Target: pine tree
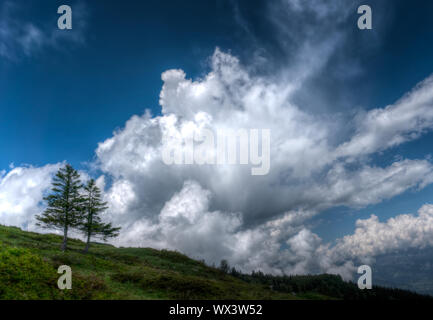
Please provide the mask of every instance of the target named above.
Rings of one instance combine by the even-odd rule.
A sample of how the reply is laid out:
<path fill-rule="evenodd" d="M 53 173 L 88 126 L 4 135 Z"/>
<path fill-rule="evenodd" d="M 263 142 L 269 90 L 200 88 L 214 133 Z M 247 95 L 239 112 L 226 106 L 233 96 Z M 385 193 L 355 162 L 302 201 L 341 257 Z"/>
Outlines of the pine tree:
<path fill-rule="evenodd" d="M 220 263 L 220 267 L 219 267 L 222 272 L 227 273 L 229 272 L 230 268 L 230 267 L 227 260 L 223 259 Z"/>
<path fill-rule="evenodd" d="M 101 190 L 96 186 L 95 182 L 92 178 L 84 188 L 85 192 L 84 199 L 85 199 L 83 208 L 84 212 L 84 218 L 83 222 L 80 226 L 80 229 L 84 234 L 87 238 L 85 252 L 88 252 L 90 244 L 91 237 L 97 237 L 101 238 L 105 241 L 109 238 L 118 236 L 120 228 L 112 227 L 111 223 L 103 223 L 101 220 L 100 213 L 107 209 L 107 203 L 102 201 Z"/>
<path fill-rule="evenodd" d="M 64 252 L 67 248 L 68 232 L 71 228 L 75 228 L 80 225 L 82 218 L 82 204 L 84 200 L 80 194 L 80 190 L 82 186 L 79 173 L 70 165 L 68 164 L 64 167 L 59 169 L 54 178 L 52 184 L 53 186 L 51 194 L 44 198 L 48 205 L 46 210 L 40 215 L 36 216 L 38 226 L 49 229 L 51 228 L 58 229 L 63 231 L 63 240 L 61 248 Z"/>

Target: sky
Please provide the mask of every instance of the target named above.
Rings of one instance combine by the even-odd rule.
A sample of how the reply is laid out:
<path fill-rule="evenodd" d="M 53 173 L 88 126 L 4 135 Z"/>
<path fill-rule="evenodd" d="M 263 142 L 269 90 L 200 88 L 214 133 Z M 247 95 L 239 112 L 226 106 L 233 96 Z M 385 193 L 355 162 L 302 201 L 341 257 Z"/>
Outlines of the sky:
<path fill-rule="evenodd" d="M 122 234 L 113 244 L 175 249 L 214 264 L 225 258 L 231 264 L 247 272 L 258 269 L 272 273 L 337 273 L 348 279 L 354 276 L 359 263 L 374 263 L 375 256 L 404 249 L 421 249 L 433 245 L 433 164 L 431 160 L 433 140 L 433 29 L 431 1 L 346 1 L 339 0 L 209 1 L 71 1 L 73 29 L 59 31 L 57 9 L 64 1 L 16 1 L 0 0 L 0 223 L 38 231 L 33 217 L 44 210 L 42 198 L 50 189 L 50 178 L 66 161 L 79 169 L 84 178 L 95 177 L 109 205 L 105 218 L 122 227 Z M 253 176 L 243 166 L 167 166 L 160 160 L 165 137 L 205 128 L 254 128 L 271 130 L 270 173 L 263 176 Z M 373 30 L 359 30 L 357 8 L 362 4 L 370 4 L 373 14 Z"/>

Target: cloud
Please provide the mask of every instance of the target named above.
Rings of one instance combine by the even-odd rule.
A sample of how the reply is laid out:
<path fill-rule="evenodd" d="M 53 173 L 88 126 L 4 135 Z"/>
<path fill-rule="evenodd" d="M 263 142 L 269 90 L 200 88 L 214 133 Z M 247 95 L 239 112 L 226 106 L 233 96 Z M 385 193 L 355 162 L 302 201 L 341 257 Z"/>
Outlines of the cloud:
<path fill-rule="evenodd" d="M 180 250 L 188 248 L 189 253 L 195 257 L 212 261 L 218 261 L 218 257 L 232 256 L 232 245 L 236 235 L 236 229 L 241 223 L 240 216 L 235 214 L 228 214 L 215 211 L 209 211 L 210 192 L 201 188 L 195 181 L 186 181 L 182 189 L 166 202 L 158 218 L 157 224 L 150 224 L 147 219 L 141 219 L 132 225 L 126 233 L 126 238 L 118 241 L 123 244 L 136 245 L 150 245 L 157 248 L 168 248 Z"/>
<path fill-rule="evenodd" d="M 154 223 L 145 218 L 139 220 L 126 226 L 120 239 L 115 240 L 116 245 L 149 246 L 156 248 L 167 248 L 184 252 L 198 259 L 204 259 L 209 263 L 217 263 L 223 258 L 246 271 L 259 270 L 278 274 L 287 273 L 306 273 L 310 271 L 320 271 L 319 267 L 313 268 L 311 262 L 316 258 L 315 254 L 321 244 L 321 239 L 302 226 L 304 212 L 291 212 L 286 214 L 284 218 L 271 221 L 262 226 L 242 231 L 242 216 L 238 213 L 230 213 L 210 210 L 209 206 L 212 195 L 209 191 L 202 188 L 197 182 L 189 180 L 185 182 L 181 190 L 173 195 L 171 199 L 166 202 L 157 219 Z M 281 239 L 285 239 L 290 248 L 281 250 Z"/>
<path fill-rule="evenodd" d="M 433 166 L 428 160 L 405 160 L 397 161 L 385 168 L 368 166 L 364 165 L 359 170 L 348 170 L 343 163 L 337 162 L 327 173 L 322 183 L 317 183 L 312 187 L 310 192 L 317 198 L 318 206 L 325 209 L 336 206 L 363 207 L 371 204 L 375 204 L 403 193 L 409 189 L 421 189 L 433 182 Z"/>
<path fill-rule="evenodd" d="M 162 74 L 163 85 L 160 95 L 161 115 L 154 117 L 148 112 L 141 116 L 134 116 L 110 138 L 99 144 L 96 153 L 98 167 L 107 175 L 113 177 L 113 184 L 107 191 L 107 201 L 112 205 L 106 217 L 123 226 L 123 232 L 115 244 L 147 246 L 180 250 L 188 255 L 215 263 L 224 258 L 244 271 L 261 270 L 278 274 L 327 272 L 340 274 L 349 279 L 355 270 L 355 258 L 340 254 L 311 231 L 311 219 L 324 210 L 340 206 L 359 208 L 389 199 L 412 189 L 418 190 L 433 182 L 433 165 L 426 159 L 403 159 L 381 166 L 375 165 L 369 156 L 415 138 L 432 129 L 429 107 L 433 101 L 431 79 L 427 79 L 392 106 L 357 114 L 353 122 L 341 121 L 338 117 L 324 116 L 296 103 L 296 95 L 313 95 L 303 83 L 328 67 L 328 63 L 347 37 L 329 23 L 325 37 L 296 37 L 292 42 L 300 45 L 284 47 L 293 49 L 289 63 L 274 75 L 256 73 L 254 66 L 242 64 L 238 58 L 217 48 L 209 61 L 210 71 L 199 79 L 189 79 L 184 71 L 179 69 L 168 70 Z M 267 176 L 251 176 L 248 166 L 224 165 L 165 165 L 161 159 L 162 149 L 169 142 L 182 151 L 185 147 L 183 141 L 193 132 L 200 132 L 204 129 L 215 131 L 229 128 L 271 129 L 271 169 Z M 340 16 L 338 7 L 310 6 L 301 2 L 291 1 L 287 10 L 294 10 L 311 18 L 302 31 L 309 35 L 317 21 L 330 21 L 334 16 L 344 20 L 348 15 L 345 8 Z M 342 137 L 341 131 L 354 133 Z M 286 27 L 281 34 L 291 31 Z"/>
<path fill-rule="evenodd" d="M 380 222 L 376 215 L 372 215 L 369 219 L 361 220 L 357 220 L 356 225 L 356 229 L 353 235 L 348 235 L 339 240 L 334 250 L 352 257 L 373 257 L 382 254 L 390 253 L 390 252 L 403 249 L 416 248 L 422 249 L 426 247 L 433 246 L 433 205 L 427 204 L 420 208 L 416 215 L 410 214 L 402 214 L 389 219 L 385 222 Z"/>
<path fill-rule="evenodd" d="M 347 142 L 343 144 L 338 148 L 337 152 L 338 156 L 355 157 L 364 154 L 369 154 L 402 144 L 415 139 L 433 127 L 433 76 L 430 76 L 415 87 L 415 88 L 394 104 L 382 109 L 374 109 L 359 115 L 357 119 L 358 123 L 356 134 Z"/>
<path fill-rule="evenodd" d="M 244 65 L 238 57 L 217 48 L 209 61 L 209 72 L 200 78 L 191 79 L 180 69 L 167 70 L 162 75 L 163 86 L 160 95 L 161 116 L 153 116 L 148 112 L 141 116 L 133 116 L 109 138 L 97 145 L 95 166 L 105 174 L 97 182 L 105 187 L 105 176 L 111 178 L 104 195 L 110 206 L 104 218 L 122 227 L 121 236 L 113 242 L 118 245 L 141 246 L 176 249 L 194 257 L 217 263 L 223 258 L 244 271 L 260 270 L 277 274 L 310 273 L 324 272 L 340 274 L 350 279 L 359 256 L 371 257 L 388 249 L 429 243 L 424 241 L 430 234 L 430 218 L 426 213 L 417 217 L 395 218 L 398 223 L 390 222 L 382 224 L 373 218 L 359 223 L 356 233 L 339 240 L 335 246 L 325 243 L 311 231 L 311 219 L 323 210 L 341 206 L 358 208 L 377 203 L 413 189 L 421 189 L 433 182 L 433 164 L 425 159 L 403 159 L 379 166 L 370 157 L 376 153 L 415 139 L 432 128 L 433 81 L 429 77 L 400 100 L 390 106 L 360 113 L 350 123 L 332 116 L 324 116 L 297 102 L 296 97 L 316 94 L 306 83 L 328 68 L 331 60 L 349 37 L 333 24 L 337 21 L 343 23 L 349 16 L 348 7 L 321 1 L 287 1 L 282 3 L 274 22 L 280 33 L 283 51 L 289 52 L 287 64 L 283 63 L 277 74 L 260 74 L 253 65 Z M 181 150 L 185 148 L 183 141 L 192 131 L 238 129 L 271 129 L 271 163 L 269 175 L 252 177 L 249 167 L 244 165 L 164 165 L 161 152 L 169 142 Z M 33 215 L 44 188 L 38 187 L 25 209 L 16 210 L 15 215 L 3 212 L 3 221 L 21 225 Z M 14 169 L 2 177 L 3 193 L 12 194 L 2 206 L 12 209 L 21 189 L 7 182 Z M 419 241 L 406 241 L 422 224 L 426 229 Z M 412 226 L 402 239 L 398 237 L 398 231 L 406 222 Z M 376 237 L 378 248 L 375 241 L 363 236 L 363 232 Z M 323 24 L 323 29 L 314 34 L 319 22 Z M 29 39 L 28 44 L 34 46 L 38 41 Z M 289 25 L 282 25 L 284 16 Z M 290 28 L 295 21 L 299 28 Z M 349 135 L 340 135 L 344 132 L 354 132 Z"/>
<path fill-rule="evenodd" d="M 60 49 L 66 45 L 81 45 L 85 43 L 85 38 L 84 33 L 87 26 L 88 11 L 84 3 L 77 1 L 73 7 L 73 17 L 74 25 L 72 30 L 64 31 L 57 28 L 56 20 L 59 15 L 53 15 L 55 19 L 47 18 L 45 23 L 36 23 L 34 19 L 25 19 L 25 12 L 21 6 L 11 1 L 5 1 L 0 6 L 0 57 L 12 61 L 16 61 L 37 54 L 43 50 L 49 48 Z"/>
<path fill-rule="evenodd" d="M 210 207 L 225 212 L 241 212 L 245 225 L 253 225 L 278 216 L 287 211 L 301 209 L 309 211 L 317 211 L 341 205 L 357 207 L 380 202 L 402 193 L 410 188 L 421 188 L 432 182 L 432 164 L 426 160 L 401 160 L 384 167 L 371 166 L 363 161 L 358 163 L 348 162 L 340 154 L 341 146 L 332 144 L 335 140 L 333 126 L 343 124 L 330 122 L 303 111 L 290 101 L 291 84 L 279 84 L 264 78 L 250 76 L 236 58 L 217 49 L 211 60 L 212 71 L 203 78 L 195 81 L 187 79 L 182 70 L 169 70 L 162 75 L 164 83 L 161 95 L 162 116 L 153 117 L 148 113 L 140 117 L 134 116 L 112 137 L 101 143 L 96 151 L 100 169 L 127 185 L 134 198 L 128 205 L 129 214 L 134 220 L 144 215 L 151 219 L 158 216 L 164 205 L 183 185 L 186 180 L 194 180 L 213 195 Z M 271 168 L 269 174 L 260 178 L 251 176 L 248 168 L 241 166 L 216 166 L 180 165 L 166 166 L 161 160 L 161 152 L 170 137 L 180 137 L 177 144 L 180 149 L 184 148 L 181 141 L 192 131 L 200 131 L 204 128 L 215 130 L 229 128 L 271 128 Z M 420 112 L 419 117 L 429 116 L 424 112 Z M 365 155 L 361 149 L 358 156 Z M 387 148 L 387 139 L 382 148 Z"/>
<path fill-rule="evenodd" d="M 389 219 L 385 222 L 380 222 L 377 216 L 373 215 L 368 219 L 357 219 L 355 233 L 336 240 L 335 245 L 324 243 L 313 233 L 305 229 L 288 241 L 295 257 L 299 260 L 298 264 L 302 273 L 306 270 L 316 267 L 315 271 L 339 274 L 345 279 L 352 281 L 356 271 L 355 267 L 364 264 L 374 265 L 376 256 L 390 254 L 409 249 L 415 249 L 419 250 L 433 246 L 433 205 L 427 204 L 420 208 L 417 214 L 401 214 Z"/>
<path fill-rule="evenodd" d="M 59 164 L 54 164 L 37 168 L 30 166 L 15 167 L 8 172 L 3 171 L 0 175 L 0 224 L 17 226 L 26 230 L 34 228 L 34 216 L 42 212 L 44 207 L 41 202 L 44 195 L 51 187 L 51 178 L 61 165 Z"/>
<path fill-rule="evenodd" d="M 121 245 L 148 246 L 156 248 L 167 248 L 187 253 L 192 257 L 216 264 L 222 259 L 227 259 L 233 265 L 247 272 L 255 270 L 261 270 L 268 273 L 281 274 L 333 273 L 342 275 L 346 279 L 351 279 L 355 269 L 353 261 L 349 259 L 344 260 L 334 254 L 334 249 L 330 249 L 319 237 L 303 226 L 307 212 L 287 212 L 283 218 L 270 221 L 263 225 L 246 230 L 241 230 L 242 218 L 240 214 L 215 211 L 209 211 L 210 192 L 201 188 L 195 181 L 186 181 L 182 189 L 171 198 L 165 205 L 158 218 L 157 223 L 151 223 L 148 219 L 144 218 L 128 226 L 123 232 L 122 237 L 114 242 Z"/>

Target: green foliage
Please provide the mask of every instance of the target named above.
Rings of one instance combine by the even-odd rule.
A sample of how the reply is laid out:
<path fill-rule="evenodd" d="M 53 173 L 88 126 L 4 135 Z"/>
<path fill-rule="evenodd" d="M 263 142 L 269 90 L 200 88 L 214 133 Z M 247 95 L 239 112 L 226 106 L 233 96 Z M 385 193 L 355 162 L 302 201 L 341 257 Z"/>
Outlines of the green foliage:
<path fill-rule="evenodd" d="M 104 280 L 95 274 L 73 274 L 73 286 L 72 290 L 59 290 L 57 286 L 57 282 L 59 275 L 56 271 L 55 265 L 58 266 L 67 263 L 74 265 L 73 260 L 68 260 L 67 255 L 60 261 L 52 260 L 48 261 L 40 256 L 32 253 L 27 249 L 8 247 L 2 244 L 0 247 L 0 299 L 7 300 L 62 299 L 92 299 L 105 296 L 109 291 Z"/>
<path fill-rule="evenodd" d="M 31 248 L 31 254 L 39 258 L 33 267 L 36 272 L 43 261 L 51 273 L 48 282 L 35 281 L 36 289 L 43 291 L 46 286 L 49 291 L 45 295 L 46 299 L 170 299 L 176 297 L 186 299 L 200 299 L 204 298 L 215 299 L 292 299 L 293 295 L 274 292 L 260 285 L 248 284 L 221 272 L 219 269 L 208 267 L 202 262 L 193 260 L 178 252 L 166 250 L 157 250 L 149 248 L 116 248 L 110 245 L 96 243 L 92 243 L 92 251 L 88 254 L 82 254 L 83 242 L 75 239 L 70 239 L 68 243 L 68 251 L 59 253 L 57 244 L 61 242 L 61 237 L 56 235 L 25 232 L 19 229 L 0 226 L 0 241 L 8 245 L 23 248 Z M 72 281 L 72 290 L 58 290 L 57 285 L 57 280 L 59 276 L 56 272 L 57 268 L 64 264 L 70 266 L 73 272 Z M 26 299 L 23 295 L 13 292 L 7 298 Z M 31 297 L 38 299 L 44 299 L 43 295 Z M 29 249 L 23 249 L 28 253 Z"/>
<path fill-rule="evenodd" d="M 64 234 L 62 246 L 64 252 L 67 248 L 67 241 L 68 229 L 78 227 L 82 219 L 82 207 L 83 199 L 80 194 L 81 183 L 79 173 L 68 164 L 64 167 L 60 168 L 53 179 L 53 183 L 52 194 L 51 194 L 44 198 L 48 205 L 46 210 L 40 215 L 35 217 L 38 221 L 37 225 L 46 228 L 52 228 L 62 230 Z"/>
<path fill-rule="evenodd" d="M 125 264 L 131 266 L 139 264 L 142 260 L 138 257 L 133 255 L 125 254 L 124 254 L 117 252 L 107 251 L 109 252 L 103 253 L 103 256 L 109 259 L 119 263 Z"/>
<path fill-rule="evenodd" d="M 120 272 L 113 274 L 111 278 L 116 281 L 123 283 L 134 283 L 132 284 L 140 283 L 143 279 L 143 273 L 139 271 L 135 271 L 131 272 Z"/>
<path fill-rule="evenodd" d="M 57 290 L 58 299 L 73 300 L 82 300 L 101 299 L 108 298 L 112 293 L 108 289 L 104 279 L 95 274 L 85 275 L 77 273 L 73 276 L 72 289 L 70 290 Z"/>
<path fill-rule="evenodd" d="M 220 267 L 219 267 L 222 272 L 227 273 L 229 272 L 230 268 L 227 260 L 223 259 L 220 263 Z"/>
<path fill-rule="evenodd" d="M 338 275 L 325 274 L 319 275 L 276 276 L 265 274 L 261 272 L 254 272 L 250 275 L 243 274 L 232 268 L 232 275 L 247 282 L 270 286 L 273 290 L 281 292 L 294 293 L 299 297 L 305 299 L 309 299 L 320 296 L 346 300 L 415 300 L 432 299 L 433 297 L 419 294 L 409 291 L 392 288 L 386 288 L 375 286 L 370 290 L 360 290 L 355 283 L 345 281 Z"/>
<path fill-rule="evenodd" d="M 216 299 L 223 298 L 226 296 L 215 281 L 210 280 L 188 275 L 182 275 L 171 273 L 165 273 L 152 278 L 143 279 L 140 283 L 141 286 L 146 289 L 165 291 L 170 298 L 186 300 L 187 299 Z"/>
<path fill-rule="evenodd" d="M 107 209 L 107 203 L 102 201 L 102 197 L 100 189 L 96 186 L 95 182 L 92 178 L 84 188 L 85 193 L 84 197 L 83 210 L 84 214 L 83 221 L 79 225 L 79 230 L 86 236 L 87 240 L 85 250 L 87 252 L 89 248 L 91 237 L 99 237 L 105 241 L 109 238 L 118 237 L 120 228 L 113 227 L 110 223 L 103 223 L 99 215 L 102 212 Z"/>
<path fill-rule="evenodd" d="M 0 248 L 0 299 L 53 299 L 56 295 L 56 283 L 57 275 L 55 270 L 50 264 L 43 260 L 40 256 L 33 254 L 27 249 L 8 247 L 2 245 Z"/>
<path fill-rule="evenodd" d="M 43 199 L 47 202 L 47 209 L 40 215 L 36 216 L 38 226 L 49 229 L 57 229 L 63 231 L 62 251 L 66 251 L 68 242 L 68 231 L 71 229 L 77 229 L 83 233 L 88 238 L 85 247 L 85 252 L 89 250 L 90 242 L 92 237 L 100 238 L 105 241 L 109 238 L 118 236 L 120 228 L 113 227 L 111 223 L 103 223 L 100 217 L 100 213 L 107 209 L 106 203 L 102 201 L 101 191 L 96 185 L 95 181 L 92 178 L 85 187 L 81 183 L 79 173 L 70 165 L 66 163 L 65 167 L 60 168 L 53 179 L 52 186 L 52 193 Z M 84 188 L 84 195 L 79 191 Z"/>
<path fill-rule="evenodd" d="M 231 268 L 228 274 L 217 268 L 209 267 L 205 263 L 191 259 L 181 253 L 167 250 L 157 250 L 149 248 L 116 248 L 107 244 L 92 243 L 92 250 L 87 254 L 82 254 L 83 242 L 75 239 L 69 239 L 67 252 L 58 252 L 58 245 L 63 237 L 56 235 L 25 232 L 17 228 L 0 226 L 0 293 L 0 299 L 223 299 L 242 299 L 246 300 L 261 299 L 412 299 L 427 298 L 410 292 L 401 290 L 375 287 L 371 290 L 359 290 L 355 284 L 343 281 L 340 277 L 332 275 L 277 277 L 257 272 L 248 275 Z M 58 290 L 57 285 L 58 276 L 57 268 L 64 263 L 72 268 L 72 290 Z"/>

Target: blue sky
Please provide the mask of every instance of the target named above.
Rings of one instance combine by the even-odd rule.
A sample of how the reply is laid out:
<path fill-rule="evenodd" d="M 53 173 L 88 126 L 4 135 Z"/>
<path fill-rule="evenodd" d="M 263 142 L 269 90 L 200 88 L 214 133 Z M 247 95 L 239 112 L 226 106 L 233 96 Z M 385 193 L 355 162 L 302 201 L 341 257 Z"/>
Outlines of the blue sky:
<path fill-rule="evenodd" d="M 110 135 L 115 128 L 122 125 L 132 114 L 143 114 L 145 107 L 159 113 L 158 97 L 161 86 L 161 72 L 171 68 L 184 68 L 196 75 L 200 75 L 200 63 L 210 55 L 221 38 L 224 42 L 224 32 L 217 28 L 225 23 L 213 13 L 220 5 L 212 4 L 190 11 L 200 3 L 158 4 L 158 1 L 132 1 L 119 13 L 118 1 L 85 2 L 86 26 L 80 35 L 86 40 L 84 44 L 61 43 L 66 49 L 44 49 L 29 56 L 19 57 L 17 61 L 1 60 L 1 137 L 1 152 L 9 156 L 1 158 L 0 167 L 7 168 L 11 162 L 17 164 L 26 163 L 38 165 L 65 160 L 77 165 L 92 158 L 97 143 Z M 18 2 L 17 15 L 21 21 L 35 21 L 46 19 L 46 23 L 51 22 L 52 29 L 57 28 L 57 8 L 61 1 L 34 1 L 31 5 Z M 201 29 L 191 33 L 191 29 Z M 74 17 L 77 21 L 83 17 Z"/>
<path fill-rule="evenodd" d="M 251 74 L 266 79 L 296 64 L 294 52 L 304 43 L 302 32 L 304 24 L 319 34 L 322 27 L 306 10 L 298 14 L 291 12 L 284 18 L 285 10 L 272 11 L 266 1 L 111 1 L 73 1 L 69 3 L 73 10 L 73 31 L 57 30 L 57 8 L 63 1 L 46 0 L 5 2 L 0 3 L 0 42 L 6 44 L 7 52 L 0 55 L 0 170 L 10 171 L 10 166 L 23 167 L 30 165 L 36 168 L 67 161 L 78 168 L 87 170 L 89 161 L 107 161 L 100 168 L 108 182 L 114 175 L 120 184 L 127 180 L 135 191 L 141 186 L 122 165 L 113 169 L 106 159 L 94 154 L 99 144 L 112 137 L 114 129 L 126 134 L 125 124 L 133 115 L 141 115 L 149 108 L 154 116 L 161 115 L 159 97 L 163 84 L 160 74 L 171 69 L 182 69 L 189 78 L 201 81 L 212 69 L 210 63 L 216 47 L 239 60 Z M 338 129 L 346 135 L 335 136 L 335 141 L 347 140 L 356 129 L 351 125 L 356 114 L 393 104 L 433 73 L 433 25 L 431 18 L 433 2 L 415 1 L 368 1 L 373 9 L 373 31 L 359 31 L 356 26 L 358 14 L 352 9 L 344 20 L 338 20 L 345 12 L 334 11 L 322 21 L 336 36 L 345 33 L 345 41 L 328 57 L 325 65 L 302 83 L 303 89 L 294 95 L 293 102 L 315 117 L 340 117 L 349 121 Z M 425 204 L 433 202 L 433 184 L 419 187 L 415 182 L 415 188 L 409 187 L 403 192 L 358 206 L 333 205 L 321 210 L 306 225 L 327 243 L 354 232 L 357 219 L 368 219 L 373 212 L 383 221 L 404 213 L 414 213 Z M 356 166 L 386 167 L 400 159 L 428 159 L 432 152 L 433 134 L 427 127 L 419 138 L 371 153 Z M 163 210 L 175 192 L 183 194 L 190 190 L 203 195 L 202 190 L 193 186 L 189 188 L 176 186 L 159 205 L 131 203 L 136 219 L 143 210 Z M 241 210 L 242 204 L 220 205 L 224 197 L 201 180 L 201 186 L 210 188 L 216 195 L 208 210 Z M 16 39 L 23 36 L 29 24 L 37 27 L 40 33 L 27 48 Z M 261 213 L 255 213 L 247 225 L 256 225 L 266 220 Z M 350 2 L 355 9 L 360 2 Z M 165 185 L 158 181 L 153 188 Z M 111 195 L 117 192 L 109 186 Z M 154 177 L 144 176 L 152 182 Z"/>
<path fill-rule="evenodd" d="M 0 138 L 0 149 L 3 156 L 0 160 L 0 168 L 5 169 L 12 163 L 18 165 L 24 163 L 38 165 L 66 160 L 77 165 L 92 158 L 96 145 L 134 114 L 141 114 L 147 107 L 157 115 L 160 111 L 158 97 L 162 82 L 160 78 L 163 71 L 173 68 L 182 68 L 193 78 L 203 75 L 205 62 L 216 46 L 231 50 L 238 55 L 246 55 L 243 51 L 248 45 L 243 29 L 236 21 L 235 12 L 240 9 L 258 36 L 259 46 L 266 46 L 272 37 L 260 17 L 262 3 L 258 1 L 239 2 L 237 10 L 230 1 L 145 1 L 130 1 L 125 5 L 120 5 L 118 1 L 81 2 L 85 4 L 86 16 L 73 19 L 85 19 L 86 23 L 83 33 L 84 43 L 76 45 L 65 42 L 60 44 L 61 50 L 50 48 L 35 52 L 28 56 L 19 56 L 16 61 L 1 60 Z M 386 25 L 379 45 L 370 51 L 353 43 L 353 55 L 361 56 L 364 76 L 351 84 L 347 91 L 355 105 L 360 104 L 370 109 L 392 103 L 418 82 L 427 77 L 433 69 L 433 30 L 430 21 L 433 4 L 426 1 L 419 1 L 408 10 L 405 1 L 395 1 L 392 6 L 380 8 L 386 16 Z M 57 18 L 56 9 L 63 1 L 30 1 L 26 4 L 17 2 L 16 16 L 23 22 L 41 21 L 55 30 Z M 399 151 L 415 157 L 420 154 L 417 150 L 427 147 L 433 137 L 429 136 L 411 145 L 403 145 Z"/>

